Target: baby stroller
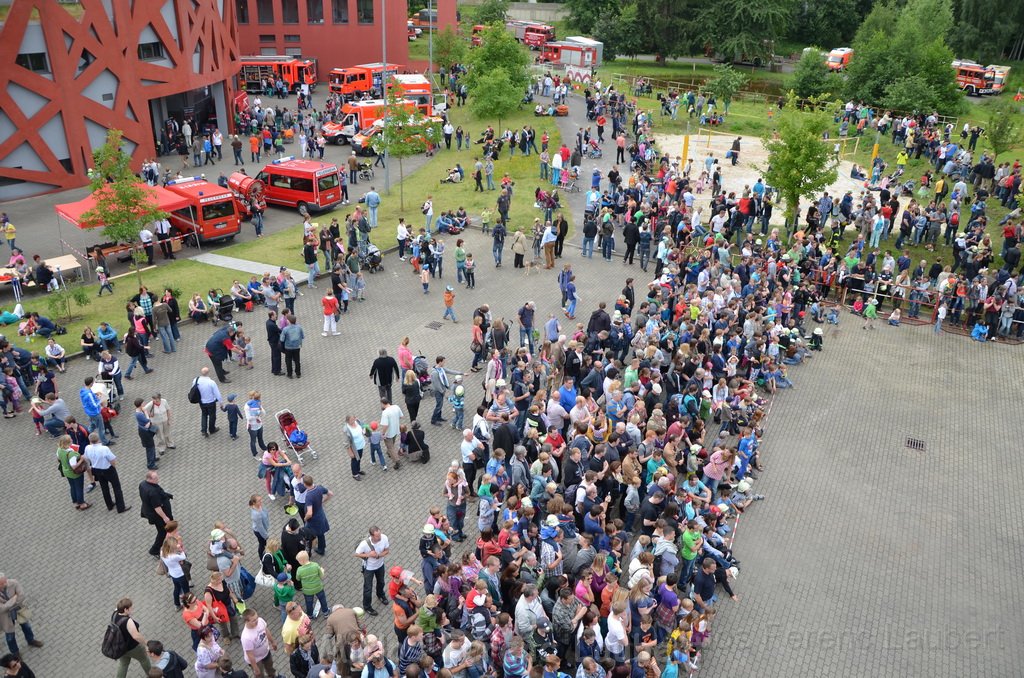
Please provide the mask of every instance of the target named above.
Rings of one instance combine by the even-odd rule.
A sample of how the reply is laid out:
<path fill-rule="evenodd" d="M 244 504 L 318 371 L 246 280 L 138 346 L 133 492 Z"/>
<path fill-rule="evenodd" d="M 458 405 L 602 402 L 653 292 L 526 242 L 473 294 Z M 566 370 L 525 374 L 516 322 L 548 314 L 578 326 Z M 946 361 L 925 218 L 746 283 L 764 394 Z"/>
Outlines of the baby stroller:
<path fill-rule="evenodd" d="M 218 320 L 225 322 L 233 322 L 234 301 L 230 295 L 222 295 L 218 301 L 217 316 Z"/>
<path fill-rule="evenodd" d="M 428 363 L 426 356 L 419 355 L 414 358 L 413 367 L 413 371 L 423 390 L 430 384 L 431 380 Z"/>
<path fill-rule="evenodd" d="M 591 139 L 587 151 L 587 157 L 594 159 L 602 158 L 602 150 L 600 146 L 595 139 Z"/>
<path fill-rule="evenodd" d="M 372 243 L 367 243 L 364 253 L 361 254 L 360 261 L 360 265 L 364 270 L 368 270 L 371 274 L 379 271 L 383 271 L 382 257 L 380 249 Z"/>
<path fill-rule="evenodd" d="M 358 178 L 364 180 L 370 180 L 374 178 L 374 170 L 372 164 L 368 162 L 363 162 L 358 164 Z"/>
<path fill-rule="evenodd" d="M 283 410 L 278 412 L 275 416 L 278 422 L 286 445 L 296 456 L 298 463 L 304 464 L 303 453 L 308 450 L 314 460 L 318 458 L 317 452 L 312 448 L 307 435 L 303 430 L 299 428 L 297 421 L 292 413 L 288 410 Z"/>

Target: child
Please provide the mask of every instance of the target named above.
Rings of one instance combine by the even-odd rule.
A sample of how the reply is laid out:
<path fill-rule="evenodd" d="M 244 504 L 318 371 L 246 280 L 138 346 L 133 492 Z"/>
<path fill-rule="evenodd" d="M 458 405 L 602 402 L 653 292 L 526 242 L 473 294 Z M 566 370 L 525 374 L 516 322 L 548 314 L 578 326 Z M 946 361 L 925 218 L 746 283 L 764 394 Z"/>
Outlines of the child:
<path fill-rule="evenodd" d="M 485 208 L 481 213 L 481 222 L 482 232 L 486 234 L 491 232 L 490 225 L 490 221 L 493 213 L 490 208 Z"/>
<path fill-rule="evenodd" d="M 420 270 L 420 278 L 423 289 L 424 294 L 429 294 L 430 271 L 429 273 L 430 267 L 428 264 L 424 264 Z"/>
<path fill-rule="evenodd" d="M 463 426 L 465 408 L 464 401 L 465 390 L 462 384 L 462 378 L 460 374 L 454 377 L 455 382 L 452 394 L 448 399 L 453 408 L 453 417 L 451 425 L 453 429 L 462 430 Z"/>
<path fill-rule="evenodd" d="M 890 315 L 888 319 L 888 324 L 892 326 L 899 327 L 901 320 L 901 312 L 899 308 L 895 308 Z"/>
<path fill-rule="evenodd" d="M 230 438 L 233 440 L 237 439 L 238 422 L 242 415 L 240 408 L 235 402 L 236 394 L 228 394 L 227 401 L 221 408 L 226 414 L 228 421 Z"/>
<path fill-rule="evenodd" d="M 252 369 L 251 359 L 252 351 L 252 343 L 243 333 L 237 333 L 235 341 L 235 345 L 240 351 L 238 355 L 238 364 L 240 367 L 244 366 Z"/>
<path fill-rule="evenodd" d="M 3 379 L 5 386 L 4 390 L 5 394 L 4 413 L 4 418 L 10 418 L 21 412 L 20 399 L 21 401 L 22 392 L 17 380 L 13 375 L 13 369 L 6 366 L 3 370 Z M 8 413 L 6 407 L 8 400 L 12 407 L 12 411 Z"/>
<path fill-rule="evenodd" d="M 475 288 L 475 262 L 472 253 L 467 253 L 464 272 L 466 277 L 466 286 L 469 290 Z"/>
<path fill-rule="evenodd" d="M 369 438 L 371 450 L 371 464 L 376 465 L 378 458 L 384 472 L 388 470 L 387 464 L 381 448 L 382 437 L 379 422 L 375 421 L 370 424 L 370 431 Z"/>
<path fill-rule="evenodd" d="M 454 323 L 458 323 L 453 308 L 455 295 L 454 294 L 454 290 L 452 286 L 448 285 L 445 289 L 444 296 L 444 303 L 445 309 L 442 320 L 444 320 L 450 317 Z"/>
<path fill-rule="evenodd" d="M 103 290 L 106 289 L 113 295 L 113 286 L 108 277 L 104 267 L 100 266 L 96 267 L 97 278 L 100 283 L 100 287 L 97 296 L 102 296 Z"/>
<path fill-rule="evenodd" d="M 934 328 L 935 333 L 940 333 L 942 330 L 942 325 L 947 315 L 948 310 L 945 302 L 942 302 L 938 308 L 936 314 L 936 322 Z"/>
<path fill-rule="evenodd" d="M 359 302 L 365 301 L 364 292 L 366 285 L 364 274 L 360 272 L 356 275 L 354 291 Z M 348 299 L 347 297 L 343 300 L 345 303 L 345 309 L 347 312 Z"/>
<path fill-rule="evenodd" d="M 840 320 L 838 308 L 833 307 L 828 313 L 826 320 L 829 324 L 838 325 Z"/>
<path fill-rule="evenodd" d="M 341 284 L 341 296 L 340 300 L 341 304 L 341 313 L 347 313 L 349 302 L 351 298 L 352 290 L 344 280 Z M 363 275 L 359 273 L 358 276 Z"/>
<path fill-rule="evenodd" d="M 244 670 L 233 670 L 233 664 L 231 658 L 223 655 L 218 661 L 218 671 L 217 675 L 223 678 L 246 678 L 247 674 Z"/>
<path fill-rule="evenodd" d="M 873 296 L 868 302 L 864 310 L 864 315 L 865 321 L 861 329 L 869 329 L 874 330 L 874 320 L 877 319 L 877 305 L 878 301 Z"/>
<path fill-rule="evenodd" d="M 37 397 L 32 397 L 30 411 L 33 423 L 35 424 L 37 436 L 41 434 L 43 430 L 44 417 L 41 413 L 43 408 L 43 401 Z"/>
<path fill-rule="evenodd" d="M 336 316 L 339 312 L 339 304 L 338 300 L 334 295 L 332 287 L 328 287 L 324 297 L 321 300 L 323 315 L 323 327 L 322 336 L 337 336 L 340 334 L 337 330 L 337 320 Z"/>
<path fill-rule="evenodd" d="M 708 175 L 707 171 L 702 171 L 695 185 L 695 190 L 697 194 L 702 194 L 708 179 Z"/>

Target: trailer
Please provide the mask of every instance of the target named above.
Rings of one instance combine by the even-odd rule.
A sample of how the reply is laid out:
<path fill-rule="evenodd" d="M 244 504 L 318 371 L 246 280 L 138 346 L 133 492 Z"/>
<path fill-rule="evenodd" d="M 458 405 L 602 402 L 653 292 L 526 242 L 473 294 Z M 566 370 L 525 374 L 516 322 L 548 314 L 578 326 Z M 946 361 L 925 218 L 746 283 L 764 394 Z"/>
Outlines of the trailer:
<path fill-rule="evenodd" d="M 571 66 L 585 68 L 594 68 L 597 55 L 596 48 L 574 42 L 560 41 L 546 43 L 538 60 L 543 63 L 548 63 L 561 66 Z"/>
<path fill-rule="evenodd" d="M 593 67 L 600 67 L 603 63 L 603 42 L 583 36 L 569 36 L 565 38 L 565 42 L 581 44 L 582 45 L 593 48 L 595 51 L 595 55 Z"/>

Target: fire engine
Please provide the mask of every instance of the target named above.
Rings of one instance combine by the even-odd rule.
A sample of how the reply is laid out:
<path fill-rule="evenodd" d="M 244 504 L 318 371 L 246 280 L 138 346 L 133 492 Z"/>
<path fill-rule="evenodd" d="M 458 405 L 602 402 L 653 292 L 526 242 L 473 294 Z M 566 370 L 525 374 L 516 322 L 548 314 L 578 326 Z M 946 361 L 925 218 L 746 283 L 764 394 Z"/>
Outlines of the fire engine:
<path fill-rule="evenodd" d="M 291 56 L 276 55 L 274 56 L 245 56 L 240 58 L 240 71 L 238 77 L 239 88 L 251 92 L 262 92 L 264 81 L 276 83 L 279 79 L 285 82 L 290 91 L 297 92 L 303 83 L 314 89 L 317 82 L 316 63 L 308 59 L 301 59 Z"/>
<path fill-rule="evenodd" d="M 383 96 L 382 79 L 397 75 L 402 66 L 395 64 L 378 63 L 362 64 L 347 68 L 333 68 L 329 75 L 331 93 L 340 93 L 347 99 L 355 98 L 367 93 L 379 97 Z"/>
<path fill-rule="evenodd" d="M 567 41 L 557 41 L 544 44 L 541 55 L 538 60 L 543 63 L 548 63 L 565 66 L 576 66 L 590 68 L 596 65 L 597 52 L 594 47 Z"/>
<path fill-rule="evenodd" d="M 171 180 L 166 185 L 166 189 L 188 200 L 190 205 L 170 213 L 170 222 L 180 233 L 193 233 L 202 243 L 232 238 L 240 232 L 241 227 L 233 193 L 229 190 L 196 176 L 191 176 Z"/>
<path fill-rule="evenodd" d="M 987 68 L 975 62 L 966 60 L 958 60 L 951 63 L 955 71 L 958 86 L 969 96 L 979 96 L 987 94 L 993 94 L 997 92 L 994 85 L 995 73 Z"/>
<path fill-rule="evenodd" d="M 267 203 L 285 206 L 291 206 L 312 211 L 329 209 L 341 202 L 341 196 L 339 172 L 337 165 L 311 160 L 296 160 L 292 155 L 269 162 L 255 177 L 262 182 L 265 188 L 265 199 Z"/>
<path fill-rule="evenodd" d="M 519 42 L 535 49 L 540 49 L 545 43 L 554 41 L 556 39 L 554 27 L 549 25 L 535 22 L 514 20 L 506 22 L 506 28 L 511 31 Z"/>

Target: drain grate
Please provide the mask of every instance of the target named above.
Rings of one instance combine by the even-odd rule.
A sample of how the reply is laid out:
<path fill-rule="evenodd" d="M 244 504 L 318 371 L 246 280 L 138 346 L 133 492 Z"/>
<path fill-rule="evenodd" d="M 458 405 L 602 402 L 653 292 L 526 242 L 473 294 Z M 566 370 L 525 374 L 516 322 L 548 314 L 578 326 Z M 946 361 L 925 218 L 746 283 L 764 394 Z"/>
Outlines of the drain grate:
<path fill-rule="evenodd" d="M 915 438 L 906 438 L 906 447 L 913 450 L 920 451 L 926 451 L 926 445 L 924 440 Z"/>
<path fill-rule="evenodd" d="M 434 330 L 438 330 L 443 327 L 443 323 L 438 321 L 434 321 L 424 325 L 428 329 Z"/>

